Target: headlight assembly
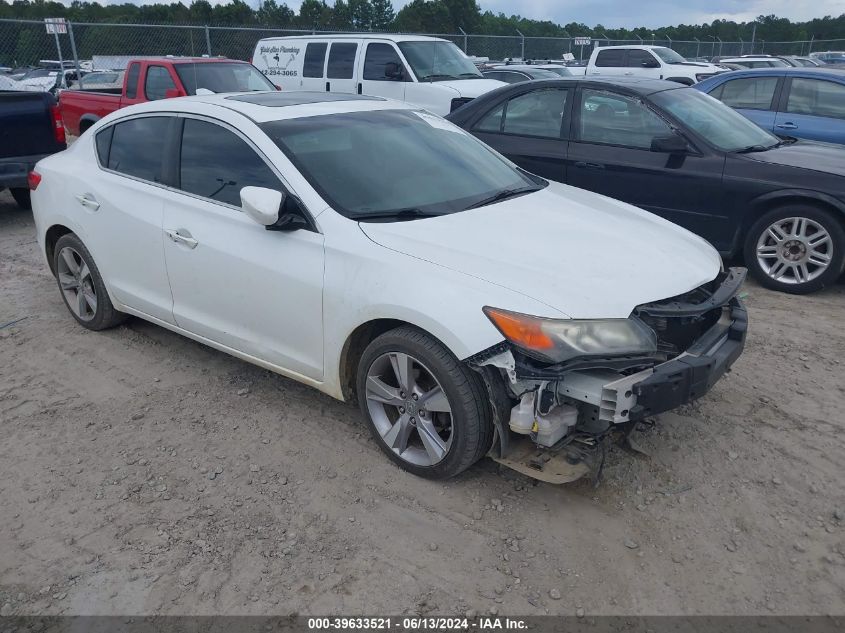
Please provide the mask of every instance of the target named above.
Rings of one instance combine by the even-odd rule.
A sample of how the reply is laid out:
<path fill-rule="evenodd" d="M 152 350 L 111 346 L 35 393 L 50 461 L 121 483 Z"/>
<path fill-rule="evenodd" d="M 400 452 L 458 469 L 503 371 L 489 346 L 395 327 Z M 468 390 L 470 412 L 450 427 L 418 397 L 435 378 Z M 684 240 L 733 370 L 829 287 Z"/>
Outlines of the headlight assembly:
<path fill-rule="evenodd" d="M 655 332 L 638 319 L 590 319 L 586 320 L 541 318 L 489 307 L 482 309 L 505 338 L 531 356 L 547 362 L 559 363 L 583 356 L 605 356 L 647 354 L 654 353 L 657 348 L 657 340 Z"/>

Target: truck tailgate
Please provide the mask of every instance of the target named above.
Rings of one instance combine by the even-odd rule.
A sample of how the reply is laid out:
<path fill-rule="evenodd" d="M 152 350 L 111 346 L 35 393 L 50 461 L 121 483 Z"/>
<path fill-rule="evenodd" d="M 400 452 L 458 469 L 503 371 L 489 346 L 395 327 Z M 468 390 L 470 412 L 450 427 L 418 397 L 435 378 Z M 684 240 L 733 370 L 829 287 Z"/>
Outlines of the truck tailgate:
<path fill-rule="evenodd" d="M 51 95 L 41 92 L 0 92 L 0 158 L 49 154 L 65 148 L 56 141 L 50 107 L 55 103 Z"/>

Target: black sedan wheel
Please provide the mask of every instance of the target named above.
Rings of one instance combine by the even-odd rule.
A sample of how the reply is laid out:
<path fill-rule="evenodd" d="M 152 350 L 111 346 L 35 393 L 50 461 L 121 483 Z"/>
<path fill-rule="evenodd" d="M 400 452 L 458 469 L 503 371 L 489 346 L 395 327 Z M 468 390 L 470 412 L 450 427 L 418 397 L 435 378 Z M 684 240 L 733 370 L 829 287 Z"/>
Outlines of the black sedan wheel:
<path fill-rule="evenodd" d="M 845 259 L 845 231 L 840 220 L 826 211 L 809 207 L 786 207 L 769 212 L 754 224 L 747 236 L 745 246 L 745 261 L 751 273 L 764 287 L 794 294 L 803 294 L 815 291 L 835 282 L 842 272 Z"/>

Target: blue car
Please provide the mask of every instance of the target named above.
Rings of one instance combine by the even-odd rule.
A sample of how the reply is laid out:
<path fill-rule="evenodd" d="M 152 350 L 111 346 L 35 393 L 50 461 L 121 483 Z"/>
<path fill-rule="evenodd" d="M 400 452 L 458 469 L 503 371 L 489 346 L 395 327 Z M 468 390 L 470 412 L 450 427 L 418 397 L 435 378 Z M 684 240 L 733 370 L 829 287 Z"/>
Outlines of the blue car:
<path fill-rule="evenodd" d="M 845 70 L 818 68 L 774 68 L 739 71 L 721 74 L 696 84 L 695 88 L 712 96 L 735 109 L 765 129 L 778 135 L 845 145 Z"/>

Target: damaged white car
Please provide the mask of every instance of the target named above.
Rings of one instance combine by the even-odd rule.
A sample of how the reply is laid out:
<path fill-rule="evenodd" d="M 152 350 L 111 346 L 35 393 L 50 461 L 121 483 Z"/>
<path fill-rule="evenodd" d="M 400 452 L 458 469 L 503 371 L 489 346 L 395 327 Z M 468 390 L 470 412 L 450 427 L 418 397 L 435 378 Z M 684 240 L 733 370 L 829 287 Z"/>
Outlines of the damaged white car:
<path fill-rule="evenodd" d="M 442 478 L 460 473 L 485 455 L 545 481 L 567 482 L 595 470 L 604 440 L 617 431 L 629 432 L 635 422 L 703 396 L 741 354 L 746 336 L 746 313 L 737 295 L 745 271 L 723 271 L 718 253 L 702 239 L 649 213 L 595 194 L 540 179 L 520 169 L 459 128 L 414 107 L 378 98 L 324 93 L 251 93 L 162 100 L 120 110 L 98 122 L 65 152 L 43 159 L 29 176 L 38 239 L 69 311 L 80 324 L 94 330 L 112 327 L 132 314 L 348 401 L 357 401 L 381 449 L 400 466 L 423 477 Z"/>

